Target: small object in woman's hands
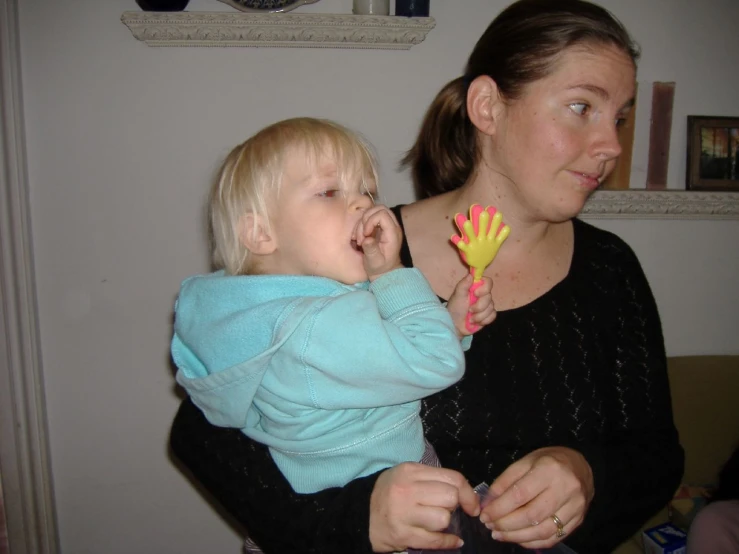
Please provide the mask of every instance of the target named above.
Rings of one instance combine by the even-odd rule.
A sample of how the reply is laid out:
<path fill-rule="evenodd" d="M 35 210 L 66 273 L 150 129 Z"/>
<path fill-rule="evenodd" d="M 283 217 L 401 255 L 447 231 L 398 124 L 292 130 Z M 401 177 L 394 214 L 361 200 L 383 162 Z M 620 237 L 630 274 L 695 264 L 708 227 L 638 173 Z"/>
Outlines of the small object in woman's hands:
<path fill-rule="evenodd" d="M 461 549 L 451 550 L 418 550 L 408 549 L 408 554 L 510 554 L 514 552 L 524 552 L 521 548 L 516 545 L 501 543 L 493 540 L 490 532 L 477 517 L 469 516 L 458 506 L 452 514 L 450 524 L 443 532 L 456 535 L 465 542 Z M 480 498 L 481 509 L 496 497 L 489 490 L 489 486 L 483 482 L 476 486 L 474 490 Z"/>
<path fill-rule="evenodd" d="M 469 219 L 462 214 L 455 214 L 455 222 L 459 230 L 460 235 L 451 236 L 452 243 L 457 247 L 464 262 L 470 267 L 470 271 L 473 276 L 473 284 L 470 288 L 469 295 L 469 304 L 474 304 L 477 299 L 473 292 L 481 285 L 483 272 L 493 261 L 503 243 L 510 234 L 510 227 L 502 222 L 502 213 L 492 206 L 488 206 L 484 210 L 479 204 L 473 204 L 469 210 Z M 471 322 L 471 314 L 467 313 L 466 329 L 471 332 L 478 331 L 479 327 Z"/>
<path fill-rule="evenodd" d="M 480 498 L 480 510 L 484 509 L 489 503 L 497 497 L 490 489 L 488 483 L 483 482 L 473 488 L 475 492 Z"/>

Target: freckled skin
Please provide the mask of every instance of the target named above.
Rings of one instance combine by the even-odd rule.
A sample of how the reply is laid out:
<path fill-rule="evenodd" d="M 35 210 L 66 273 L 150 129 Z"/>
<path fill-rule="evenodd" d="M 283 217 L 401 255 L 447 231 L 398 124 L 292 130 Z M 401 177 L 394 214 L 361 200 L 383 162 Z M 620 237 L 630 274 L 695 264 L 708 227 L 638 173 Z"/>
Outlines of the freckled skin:
<path fill-rule="evenodd" d="M 523 96 L 506 107 L 497 123 L 494 137 L 489 140 L 489 147 L 483 150 L 483 165 L 493 169 L 495 192 L 502 199 L 508 195 L 517 208 L 525 209 L 527 217 L 554 222 L 567 220 L 579 212 L 593 189 L 584 185 L 579 176 L 585 174 L 603 180 L 613 169 L 621 150 L 618 143 L 617 122 L 627 114 L 635 92 L 635 68 L 630 58 L 617 49 L 606 47 L 589 50 L 574 48 L 565 54 L 550 75 L 528 86 Z M 515 214 L 505 206 L 497 206 L 509 217 Z"/>
<path fill-rule="evenodd" d="M 509 102 L 499 103 L 495 83 L 484 76 L 470 90 L 468 99 L 491 108 L 478 113 L 482 126 L 476 129 L 480 157 L 469 180 L 458 189 L 411 204 L 402 211 L 414 263 L 426 276 L 439 296 L 448 298 L 467 269 L 451 247 L 449 227 L 437 223 L 468 211 L 470 204 L 492 205 L 502 212 L 505 221 L 511 228 L 511 235 L 485 274 L 494 278 L 493 296 L 497 310 L 515 309 L 532 301 L 566 276 L 573 252 L 573 229 L 570 220 L 578 214 L 599 182 L 611 172 L 620 153 L 617 128 L 632 107 L 635 90 L 635 66 L 629 56 L 615 48 L 599 46 L 586 48 L 574 47 L 563 54 L 547 76 L 527 85 L 521 96 Z"/>

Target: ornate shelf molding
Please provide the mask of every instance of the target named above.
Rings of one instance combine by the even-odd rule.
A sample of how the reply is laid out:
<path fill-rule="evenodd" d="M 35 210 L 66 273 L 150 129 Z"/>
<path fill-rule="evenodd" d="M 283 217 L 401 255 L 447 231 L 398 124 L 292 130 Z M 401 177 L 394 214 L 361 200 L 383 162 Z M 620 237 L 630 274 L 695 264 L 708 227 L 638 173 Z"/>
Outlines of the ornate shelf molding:
<path fill-rule="evenodd" d="M 719 192 L 668 191 L 626 190 L 622 191 L 597 191 L 586 204 L 581 214 L 583 218 L 622 219 L 739 219 L 739 193 Z"/>
<path fill-rule="evenodd" d="M 392 16 L 380 16 L 325 14 L 264 14 L 220 12 L 159 12 L 127 11 L 122 14 L 121 20 L 130 30 L 134 37 L 150 46 L 182 46 L 219 47 L 245 46 L 256 47 L 291 47 L 407 50 L 423 41 L 428 33 L 436 25 L 433 17 L 411 18 Z"/>

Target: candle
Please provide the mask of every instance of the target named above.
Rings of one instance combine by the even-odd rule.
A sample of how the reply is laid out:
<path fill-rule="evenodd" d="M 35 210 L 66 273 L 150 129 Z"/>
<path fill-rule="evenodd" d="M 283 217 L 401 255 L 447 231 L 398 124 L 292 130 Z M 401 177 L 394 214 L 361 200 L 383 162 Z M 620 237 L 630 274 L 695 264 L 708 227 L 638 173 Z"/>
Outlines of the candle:
<path fill-rule="evenodd" d="M 389 15 L 389 0 L 353 0 L 353 14 L 364 15 Z"/>

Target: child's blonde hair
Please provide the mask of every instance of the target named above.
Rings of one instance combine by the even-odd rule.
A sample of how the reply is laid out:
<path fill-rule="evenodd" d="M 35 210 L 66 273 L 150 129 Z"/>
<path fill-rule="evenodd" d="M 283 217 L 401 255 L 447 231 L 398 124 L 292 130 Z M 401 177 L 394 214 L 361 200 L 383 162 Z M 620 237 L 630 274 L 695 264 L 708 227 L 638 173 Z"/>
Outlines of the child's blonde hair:
<path fill-rule="evenodd" d="M 339 183 L 344 187 L 357 182 L 364 191 L 376 187 L 378 181 L 376 157 L 370 144 L 359 134 L 329 120 L 310 118 L 295 118 L 281 121 L 266 127 L 231 151 L 224 160 L 213 183 L 209 201 L 209 219 L 214 265 L 232 275 L 248 274 L 252 269 L 252 256 L 240 239 L 241 219 L 248 214 L 259 215 L 269 231 L 270 207 L 278 196 L 288 155 L 305 153 L 310 163 L 317 164 L 322 156 L 330 156 L 337 165 Z"/>

